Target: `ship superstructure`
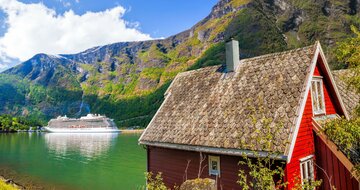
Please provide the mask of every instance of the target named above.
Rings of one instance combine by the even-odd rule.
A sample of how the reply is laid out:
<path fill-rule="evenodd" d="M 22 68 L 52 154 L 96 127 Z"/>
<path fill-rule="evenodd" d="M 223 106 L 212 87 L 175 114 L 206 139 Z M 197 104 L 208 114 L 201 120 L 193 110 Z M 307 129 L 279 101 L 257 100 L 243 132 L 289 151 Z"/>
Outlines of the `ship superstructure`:
<path fill-rule="evenodd" d="M 71 133 L 89 133 L 114 132 L 119 132 L 119 130 L 113 120 L 104 116 L 96 114 L 87 114 L 89 115 L 79 118 L 69 118 L 65 115 L 64 117 L 60 116 L 55 119 L 51 119 L 49 122 L 47 127 L 44 127 L 46 131 L 50 132 Z"/>

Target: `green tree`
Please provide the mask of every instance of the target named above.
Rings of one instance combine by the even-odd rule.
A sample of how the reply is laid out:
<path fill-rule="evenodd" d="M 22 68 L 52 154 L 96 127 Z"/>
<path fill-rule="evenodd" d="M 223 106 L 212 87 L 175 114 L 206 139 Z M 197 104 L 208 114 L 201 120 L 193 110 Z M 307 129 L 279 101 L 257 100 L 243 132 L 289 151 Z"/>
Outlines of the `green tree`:
<path fill-rule="evenodd" d="M 168 190 L 163 181 L 162 174 L 163 173 L 159 173 L 154 176 L 152 172 L 149 172 L 145 173 L 145 174 L 147 182 L 146 189 L 151 190 Z"/>
<path fill-rule="evenodd" d="M 0 131 L 8 132 L 12 132 L 20 130 L 27 130 L 31 127 L 29 126 L 35 126 L 37 125 L 32 125 L 32 122 L 27 121 L 26 119 L 22 118 L 13 117 L 9 115 L 0 115 Z"/>
<path fill-rule="evenodd" d="M 358 106 L 357 111 L 357 116 L 349 120 L 347 120 L 344 118 L 334 121 L 327 123 L 324 129 L 324 131 L 327 135 L 334 143 L 338 145 L 341 150 L 346 154 L 355 165 L 355 174 L 360 176 L 360 162 L 359 158 L 360 154 L 360 127 L 360 110 Z M 360 92 L 360 31 L 355 26 L 351 26 L 351 30 L 353 31 L 353 37 L 348 38 L 338 44 L 336 51 L 336 57 L 339 62 L 346 64 L 349 69 L 352 70 L 352 76 L 344 79 L 349 85 L 356 89 L 359 94 Z"/>
<path fill-rule="evenodd" d="M 356 89 L 359 94 L 360 92 L 360 31 L 355 26 L 351 26 L 351 30 L 353 31 L 354 36 L 350 38 L 345 39 L 343 42 L 338 43 L 338 46 L 335 52 L 336 56 L 338 62 L 345 64 L 348 68 L 352 70 L 352 72 L 353 76 L 345 78 L 345 81 L 350 85 Z M 360 111 L 358 108 L 358 115 L 360 115 Z"/>
<path fill-rule="evenodd" d="M 342 42 L 338 43 L 338 46 L 336 50 L 336 57 L 339 62 L 344 63 L 350 68 L 355 69 L 353 68 L 358 68 L 360 65 L 360 31 L 355 26 L 351 26 L 351 30 L 353 31 L 354 37 L 348 38 L 346 39 Z M 360 89 L 360 85 L 355 86 L 359 89 Z"/>

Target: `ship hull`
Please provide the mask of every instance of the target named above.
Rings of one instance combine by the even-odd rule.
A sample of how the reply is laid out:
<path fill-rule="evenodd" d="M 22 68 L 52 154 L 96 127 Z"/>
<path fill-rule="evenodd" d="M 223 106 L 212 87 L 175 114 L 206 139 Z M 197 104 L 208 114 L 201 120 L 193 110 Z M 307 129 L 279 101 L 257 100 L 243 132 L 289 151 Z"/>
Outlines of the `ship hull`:
<path fill-rule="evenodd" d="M 107 128 L 60 128 L 44 127 L 44 128 L 46 132 L 57 133 L 119 133 L 120 131 L 119 129 Z"/>

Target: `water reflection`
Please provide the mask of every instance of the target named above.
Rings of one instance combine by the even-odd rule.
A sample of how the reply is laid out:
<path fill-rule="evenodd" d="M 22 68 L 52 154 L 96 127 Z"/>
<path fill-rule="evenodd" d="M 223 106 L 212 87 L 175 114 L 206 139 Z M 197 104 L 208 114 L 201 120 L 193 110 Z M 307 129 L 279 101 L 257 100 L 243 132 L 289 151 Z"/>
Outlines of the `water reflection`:
<path fill-rule="evenodd" d="M 105 153 L 111 146 L 114 140 L 119 135 L 116 133 L 46 133 L 44 136 L 47 145 L 49 149 L 59 156 L 66 156 L 69 154 L 78 153 L 82 156 L 88 158 L 94 158 L 99 156 Z"/>

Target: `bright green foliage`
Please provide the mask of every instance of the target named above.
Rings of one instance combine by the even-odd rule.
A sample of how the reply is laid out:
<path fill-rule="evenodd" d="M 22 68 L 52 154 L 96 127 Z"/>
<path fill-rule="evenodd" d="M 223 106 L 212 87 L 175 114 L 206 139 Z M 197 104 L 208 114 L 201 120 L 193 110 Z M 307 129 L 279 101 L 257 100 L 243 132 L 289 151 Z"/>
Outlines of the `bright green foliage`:
<path fill-rule="evenodd" d="M 46 91 L 46 90 L 43 86 L 37 85 L 31 85 L 30 87 L 30 91 L 29 93 L 30 99 L 32 103 L 33 104 L 37 104 L 43 101 L 47 98 Z"/>
<path fill-rule="evenodd" d="M 51 106 L 52 108 L 57 107 L 64 110 L 61 106 L 66 106 L 72 102 L 75 101 L 81 100 L 82 93 L 80 90 L 76 90 L 72 91 L 67 88 L 59 86 L 47 87 L 47 88 L 40 84 L 35 84 L 31 82 L 27 79 L 23 79 L 19 77 L 14 75 L 0 74 L 0 112 L 13 115 L 20 115 L 30 120 L 34 120 L 38 121 L 43 125 L 45 125 L 47 120 L 50 119 L 48 115 L 47 117 L 42 110 L 43 106 Z M 77 89 L 76 85 L 74 89 Z"/>
<path fill-rule="evenodd" d="M 268 190 L 281 189 L 286 186 L 286 183 L 281 182 L 283 181 L 274 182 L 274 176 L 284 177 L 284 172 L 281 166 L 275 166 L 275 161 L 269 157 L 265 158 L 260 158 L 258 154 L 256 161 L 248 157 L 244 156 L 244 161 L 240 161 L 239 164 L 243 167 L 248 167 L 249 171 L 243 170 L 239 170 L 239 178 L 238 183 L 242 189 L 246 190 L 253 189 L 261 189 Z M 249 181 L 248 179 L 249 177 L 254 180 Z"/>
<path fill-rule="evenodd" d="M 133 127 L 145 127 L 150 121 L 160 106 L 164 98 L 164 94 L 166 90 L 170 83 L 166 83 L 155 91 L 141 96 L 130 96 L 126 98 L 122 98 L 121 100 L 115 100 L 109 96 L 108 97 L 100 98 L 98 96 L 90 95 L 86 95 L 85 98 L 86 102 L 91 102 L 92 111 L 95 113 L 104 114 L 111 117 L 116 119 L 115 121 L 118 127 L 122 128 Z"/>
<path fill-rule="evenodd" d="M 327 124 L 324 130 L 328 137 L 346 154 L 355 165 L 355 170 L 358 176 L 360 176 L 360 117 L 357 117 L 349 121 L 345 119 L 341 119 L 333 121 Z M 353 87 L 360 93 L 360 32 L 355 26 L 351 26 L 351 30 L 354 32 L 354 37 L 345 39 L 343 42 L 339 43 L 336 52 L 336 57 L 339 62 L 346 64 L 349 68 L 353 70 L 353 76 L 346 79 L 346 82 Z M 358 116 L 360 115 L 360 110 L 358 107 Z"/>
<path fill-rule="evenodd" d="M 360 31 L 355 26 L 351 26 L 351 30 L 353 31 L 354 35 L 354 37 L 348 38 L 346 39 L 342 42 L 338 43 L 338 46 L 335 52 L 338 62 L 345 64 L 346 66 L 352 70 L 352 76 L 346 78 L 345 76 L 345 81 L 350 85 L 356 89 L 359 94 L 360 92 Z M 360 108 L 358 108 L 358 115 L 360 115 Z"/>
<path fill-rule="evenodd" d="M 19 104 L 23 104 L 24 102 L 25 96 L 24 94 L 28 91 L 27 86 L 27 84 L 18 77 L 9 75 L 1 74 L 0 75 L 0 105 L 4 106 L 9 105 L 15 106 Z M 13 107 L 9 107 L 10 110 Z"/>
<path fill-rule="evenodd" d="M 144 62 L 148 62 L 152 60 L 161 60 L 168 63 L 169 59 L 164 51 L 163 47 L 159 44 L 155 44 L 155 43 L 146 51 L 140 52 L 138 56 Z"/>
<path fill-rule="evenodd" d="M 204 67 L 210 66 L 219 65 L 223 64 L 225 57 L 225 45 L 224 43 L 221 43 L 214 45 L 207 50 L 200 59 L 197 60 L 194 65 L 192 65 L 189 69 L 189 70 L 193 70 L 198 69 Z"/>
<path fill-rule="evenodd" d="M 229 1 L 231 2 L 227 3 L 234 7 L 239 7 L 240 6 L 248 3 L 252 1 L 249 0 L 232 0 L 234 1 Z"/>
<path fill-rule="evenodd" d="M 317 187 L 318 187 L 322 184 L 322 180 L 308 181 L 306 181 L 302 183 L 300 179 L 298 180 L 296 180 L 295 186 L 291 189 L 294 190 L 310 190 L 317 189 Z M 331 190 L 336 190 L 335 187 L 333 187 L 333 185 Z"/>
<path fill-rule="evenodd" d="M 343 63 L 352 68 L 355 68 L 360 66 L 360 32 L 355 26 L 351 26 L 351 30 L 352 30 L 354 34 L 354 38 L 349 38 L 338 44 L 338 46 L 336 50 L 336 56 L 337 60 Z"/>
<path fill-rule="evenodd" d="M 17 190 L 17 188 L 16 188 L 11 185 L 7 184 L 1 180 L 0 181 L 0 190 Z"/>
<path fill-rule="evenodd" d="M 360 121 L 360 117 L 354 119 L 349 121 L 345 119 L 338 119 L 327 123 L 324 129 L 325 134 L 345 153 L 356 166 L 356 172 L 360 177 Z"/>
<path fill-rule="evenodd" d="M 39 123 L 32 121 L 24 119 L 26 118 L 21 118 L 13 117 L 9 115 L 0 115 L 0 131 L 11 132 L 13 132 L 19 130 L 27 130 L 32 126 L 39 126 Z"/>
<path fill-rule="evenodd" d="M 155 177 L 152 172 L 147 172 L 149 173 L 145 173 L 147 182 L 146 189 L 149 190 L 168 190 L 164 183 L 163 182 L 162 173 L 158 173 Z"/>
<path fill-rule="evenodd" d="M 154 80 L 159 81 L 161 76 L 164 71 L 164 68 L 160 68 L 159 67 L 155 68 L 145 68 L 141 73 L 141 77 L 144 78 L 148 78 Z"/>

